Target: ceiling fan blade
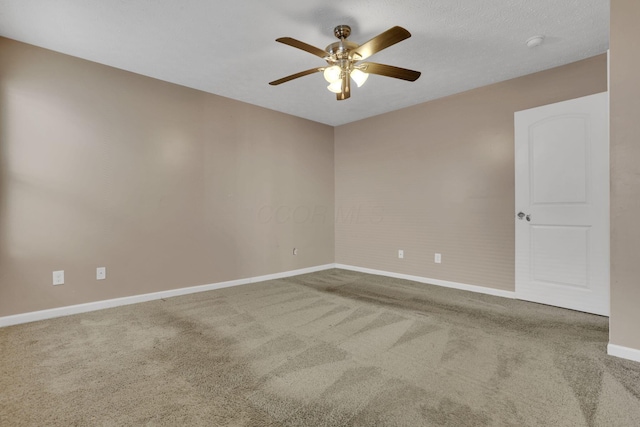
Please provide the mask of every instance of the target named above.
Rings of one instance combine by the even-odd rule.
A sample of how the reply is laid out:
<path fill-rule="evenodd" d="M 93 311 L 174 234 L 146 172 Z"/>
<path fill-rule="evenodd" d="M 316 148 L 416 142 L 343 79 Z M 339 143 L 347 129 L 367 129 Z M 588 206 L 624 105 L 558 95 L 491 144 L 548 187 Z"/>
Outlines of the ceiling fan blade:
<path fill-rule="evenodd" d="M 327 52 L 321 49 L 308 44 L 290 37 L 283 37 L 275 40 L 278 42 L 297 48 L 305 51 L 324 59 L 328 56 Z"/>
<path fill-rule="evenodd" d="M 403 28 L 398 26 L 396 26 L 382 33 L 370 40 L 353 50 L 360 56 L 356 60 L 362 60 L 384 49 L 410 37 L 411 37 L 410 32 Z"/>
<path fill-rule="evenodd" d="M 320 72 L 324 70 L 326 68 L 322 67 L 317 67 L 319 68 L 314 68 L 299 72 L 295 74 L 287 76 L 269 83 L 271 85 L 278 85 L 289 81 L 295 79 L 308 75 L 318 72 Z"/>
<path fill-rule="evenodd" d="M 421 76 L 421 72 L 403 68 L 382 64 L 367 62 L 359 63 L 357 67 L 363 71 L 363 72 L 401 79 L 409 81 L 415 81 Z"/>

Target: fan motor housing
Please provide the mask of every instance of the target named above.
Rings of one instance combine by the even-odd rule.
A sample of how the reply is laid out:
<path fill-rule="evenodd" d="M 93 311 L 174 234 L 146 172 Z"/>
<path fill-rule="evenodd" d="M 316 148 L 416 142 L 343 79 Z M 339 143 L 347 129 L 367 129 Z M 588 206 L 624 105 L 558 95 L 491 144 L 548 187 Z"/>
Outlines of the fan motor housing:
<path fill-rule="evenodd" d="M 350 53 L 359 46 L 358 44 L 345 40 L 351 33 L 351 28 L 347 25 L 339 25 L 334 28 L 334 35 L 341 40 L 328 45 L 325 49 L 330 55 L 332 62 L 339 60 L 352 59 L 351 55 Z"/>
<path fill-rule="evenodd" d="M 329 45 L 324 49 L 331 55 L 335 55 L 336 59 L 345 59 L 349 57 L 349 53 L 360 46 L 358 44 L 350 41 L 345 40 L 341 40 L 341 41 L 333 43 Z"/>

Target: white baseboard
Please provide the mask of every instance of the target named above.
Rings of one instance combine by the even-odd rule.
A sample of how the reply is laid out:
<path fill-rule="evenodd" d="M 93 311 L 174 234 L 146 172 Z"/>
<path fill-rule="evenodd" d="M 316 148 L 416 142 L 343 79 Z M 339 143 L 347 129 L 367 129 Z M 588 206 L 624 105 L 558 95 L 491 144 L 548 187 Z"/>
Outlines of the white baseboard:
<path fill-rule="evenodd" d="M 515 292 L 502 290 L 480 286 L 460 283 L 442 280 L 391 272 L 384 271 L 341 264 L 336 264 L 335 268 L 348 270 L 396 278 L 403 279 L 428 284 L 468 291 L 502 297 L 506 298 L 515 299 Z"/>
<path fill-rule="evenodd" d="M 607 354 L 613 356 L 634 361 L 636 362 L 640 362 L 640 350 L 613 344 L 609 343 L 607 347 Z"/>
<path fill-rule="evenodd" d="M 99 301 L 50 309 L 2 317 L 0 317 L 0 327 L 8 326 L 87 312 L 161 299 L 241 285 L 288 277 L 320 271 L 335 268 L 335 264 L 324 265 L 300 269 L 272 274 L 191 287 L 181 288 L 145 294 Z"/>
<path fill-rule="evenodd" d="M 403 274 L 341 264 L 328 264 L 324 265 L 253 277 L 197 286 L 176 289 L 113 299 L 81 304 L 8 316 L 0 317 L 0 327 L 3 327 L 87 312 L 161 299 L 241 285 L 301 275 L 335 268 L 407 280 L 451 288 L 509 298 L 515 298 L 515 292 L 501 290 L 479 286 Z M 640 362 L 640 350 L 617 345 L 609 343 L 607 349 L 607 354 L 629 360 Z"/>

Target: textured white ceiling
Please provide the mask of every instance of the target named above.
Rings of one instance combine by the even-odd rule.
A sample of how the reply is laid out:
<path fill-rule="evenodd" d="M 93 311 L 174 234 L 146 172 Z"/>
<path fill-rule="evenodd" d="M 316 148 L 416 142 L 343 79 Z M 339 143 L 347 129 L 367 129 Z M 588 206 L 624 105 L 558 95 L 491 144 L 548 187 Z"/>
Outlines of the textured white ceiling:
<path fill-rule="evenodd" d="M 74 56 L 332 125 L 339 125 L 485 85 L 568 63 L 605 52 L 608 48 L 609 0 L 306 0 L 235 0 L 231 1 L 189 0 L 0 0 L 0 35 Z M 335 40 L 332 29 L 340 23 L 352 26 L 350 40 L 360 44 L 397 24 L 412 32 L 412 37 L 371 57 L 371 61 L 422 71 L 422 76 L 414 83 L 373 75 L 362 88 L 353 87 L 351 99 L 339 102 L 327 89 L 321 74 L 310 75 L 278 86 L 269 86 L 268 82 L 293 73 L 326 64 L 319 57 L 273 41 L 278 37 L 289 36 L 323 49 Z M 529 50 L 524 43 L 530 36 L 546 35 L 545 44 Z"/>

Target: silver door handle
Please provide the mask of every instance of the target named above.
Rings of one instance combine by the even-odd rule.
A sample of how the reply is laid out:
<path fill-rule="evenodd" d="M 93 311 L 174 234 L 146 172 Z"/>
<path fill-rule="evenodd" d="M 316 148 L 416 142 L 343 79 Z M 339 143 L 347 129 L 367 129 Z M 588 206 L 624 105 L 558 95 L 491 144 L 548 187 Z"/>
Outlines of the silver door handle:
<path fill-rule="evenodd" d="M 517 215 L 518 219 L 521 220 L 526 218 L 526 219 L 529 223 L 531 220 L 531 216 L 530 214 L 526 214 L 522 212 L 519 212 Z"/>

